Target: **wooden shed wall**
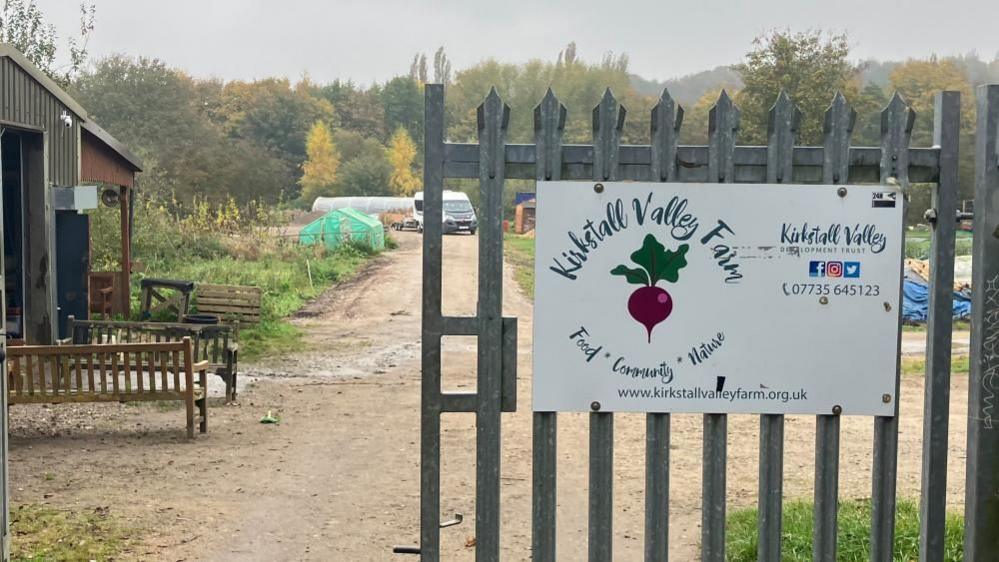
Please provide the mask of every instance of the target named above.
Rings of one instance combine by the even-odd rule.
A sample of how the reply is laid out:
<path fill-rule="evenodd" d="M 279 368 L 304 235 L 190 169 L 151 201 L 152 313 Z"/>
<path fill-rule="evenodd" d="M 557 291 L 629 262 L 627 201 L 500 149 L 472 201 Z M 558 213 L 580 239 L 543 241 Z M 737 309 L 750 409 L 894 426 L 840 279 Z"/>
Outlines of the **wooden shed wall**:
<path fill-rule="evenodd" d="M 80 117 L 63 104 L 37 81 L 7 57 L 0 57 L 0 121 L 12 126 L 23 125 L 28 128 L 41 129 L 48 133 L 48 149 L 49 181 L 58 186 L 73 186 L 79 184 L 80 124 Z M 72 127 L 66 127 L 59 117 L 64 110 L 73 117 Z"/>
<path fill-rule="evenodd" d="M 132 188 L 134 184 L 134 172 L 123 163 L 123 159 L 98 139 L 84 129 L 82 135 L 81 166 L 81 180 L 85 182 L 97 182 Z"/>

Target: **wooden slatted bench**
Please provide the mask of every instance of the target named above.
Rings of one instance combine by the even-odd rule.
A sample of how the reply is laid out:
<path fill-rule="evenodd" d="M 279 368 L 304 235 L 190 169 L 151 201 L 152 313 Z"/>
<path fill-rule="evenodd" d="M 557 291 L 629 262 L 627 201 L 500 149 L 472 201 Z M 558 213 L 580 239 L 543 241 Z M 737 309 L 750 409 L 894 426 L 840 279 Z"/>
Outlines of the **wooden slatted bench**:
<path fill-rule="evenodd" d="M 227 321 L 236 321 L 243 323 L 256 324 L 260 322 L 262 297 L 262 292 L 259 287 L 230 285 L 204 284 L 198 282 L 195 292 L 195 305 L 199 314 L 209 314 L 218 316 Z"/>
<path fill-rule="evenodd" d="M 236 387 L 238 372 L 238 323 L 210 325 L 182 323 L 117 321 L 101 320 L 79 320 L 70 315 L 67 324 L 69 344 L 141 343 L 180 341 L 187 337 L 192 341 L 194 361 L 208 361 L 208 370 L 220 377 L 226 383 L 226 402 L 236 401 Z"/>
<path fill-rule="evenodd" d="M 201 433 L 207 431 L 207 362 L 194 362 L 192 340 L 186 338 L 175 342 L 90 345 L 53 345 L 9 347 L 7 351 L 8 379 L 8 403 L 13 404 L 41 403 L 46 404 L 101 402 L 165 401 L 181 401 L 185 403 L 188 437 L 194 438 L 195 406 L 199 410 L 197 419 Z"/>

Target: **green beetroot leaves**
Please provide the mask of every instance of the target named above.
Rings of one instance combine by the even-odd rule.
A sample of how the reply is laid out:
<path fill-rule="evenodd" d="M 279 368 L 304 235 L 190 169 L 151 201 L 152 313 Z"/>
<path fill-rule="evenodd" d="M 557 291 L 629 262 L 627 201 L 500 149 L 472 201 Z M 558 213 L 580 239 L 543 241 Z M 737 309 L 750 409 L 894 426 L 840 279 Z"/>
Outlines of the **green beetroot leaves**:
<path fill-rule="evenodd" d="M 689 244 L 681 244 L 676 251 L 667 250 L 652 234 L 648 234 L 644 239 L 642 247 L 631 254 L 631 260 L 642 268 L 632 268 L 625 265 L 619 265 L 612 270 L 610 274 L 624 276 L 628 283 L 649 286 L 655 286 L 661 279 L 674 284 L 679 279 L 679 270 L 687 265 L 686 254 L 689 249 Z"/>

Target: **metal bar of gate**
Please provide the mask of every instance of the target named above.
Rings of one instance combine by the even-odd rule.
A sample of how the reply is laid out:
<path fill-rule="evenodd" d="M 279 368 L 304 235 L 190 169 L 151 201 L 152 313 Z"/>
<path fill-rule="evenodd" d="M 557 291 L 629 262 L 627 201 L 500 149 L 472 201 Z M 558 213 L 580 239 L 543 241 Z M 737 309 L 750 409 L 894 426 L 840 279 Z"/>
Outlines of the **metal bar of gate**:
<path fill-rule="evenodd" d="M 600 412 L 600 403 L 594 402 L 590 416 L 589 523 L 589 540 L 588 549 L 590 562 L 612 562 L 613 525 L 613 473 L 614 423 L 613 413 Z M 593 112 L 593 145 L 594 155 L 593 178 L 596 182 L 616 180 L 620 140 L 626 112 L 607 88 L 602 99 Z"/>
<path fill-rule="evenodd" d="M 669 477 L 670 415 L 666 413 L 649 413 L 646 420 L 646 473 L 645 496 L 645 562 L 668 562 L 669 511 Z M 651 113 L 651 152 L 650 171 L 653 181 L 676 181 L 676 156 L 679 134 L 683 113 L 665 89 Z"/>
<path fill-rule="evenodd" d="M 478 294 L 478 342 L 476 435 L 476 562 L 498 562 L 500 550 L 500 473 L 502 374 L 502 286 L 503 267 L 502 230 L 501 226 L 505 160 L 504 153 L 506 131 L 509 119 L 509 110 L 493 88 L 478 110 L 478 127 L 480 147 L 480 192 Z"/>
<path fill-rule="evenodd" d="M 6 336 L 0 343 L 0 561 L 7 562 L 10 557 L 9 502 L 8 442 L 8 378 L 6 362 Z M 5 275 L 5 267 L 4 256 L 0 253 L 0 293 L 3 297 L 3 302 L 6 302 Z M 2 231 L 3 202 L 0 198 L 0 232 Z M 5 307 L 0 313 L 0 322 L 6 325 Z M 0 125 L 0 146 L 6 129 Z M 3 184 L 2 171 L 0 171 L 0 184 Z M 0 243 L 4 241 L 0 233 Z"/>
<path fill-rule="evenodd" d="M 420 549 L 422 562 L 439 562 L 440 555 L 440 438 L 442 403 L 440 374 L 441 370 L 441 353 L 442 243 L 442 211 L 444 164 L 444 108 L 443 85 L 428 83 L 425 87 L 424 231 L 423 236 L 422 290 L 421 411 L 421 492 Z"/>
<path fill-rule="evenodd" d="M 999 548 L 999 533 L 996 528 L 999 517 L 999 434 L 996 430 L 996 377 L 999 372 L 999 251 L 999 138 L 999 85 L 980 86 L 977 91 L 976 178 L 973 225 L 972 328 L 969 389 L 967 463 L 964 560 L 971 562 L 994 560 Z"/>
<path fill-rule="evenodd" d="M 929 312 L 927 331 L 923 431 L 922 484 L 920 508 L 920 562 L 932 562 L 944 560 L 944 553 L 951 360 L 953 317 L 952 308 L 955 252 L 956 218 L 958 207 L 958 147 L 960 131 L 960 92 L 941 92 L 935 97 L 934 128 L 934 145 L 940 147 L 940 177 L 934 189 L 930 212 L 935 214 L 935 220 L 931 220 L 932 230 L 929 285 L 930 289 Z"/>
<path fill-rule="evenodd" d="M 814 495 L 814 521 L 813 560 L 817 562 L 836 562 L 837 545 L 838 485 L 841 408 L 834 406 L 833 411 L 816 417 L 816 433 Z M 850 165 L 849 156 L 851 138 L 856 118 L 856 112 L 849 105 L 841 92 L 837 92 L 830 106 L 826 111 L 824 124 L 823 183 L 830 185 L 844 183 L 849 180 Z"/>
<path fill-rule="evenodd" d="M 703 424 L 702 477 L 702 561 L 707 562 L 725 562 L 727 433 L 727 414 L 705 414 Z M 709 114 L 709 134 L 708 181 L 719 183 L 729 183 L 734 180 L 735 160 L 735 139 L 741 113 L 724 90 Z M 724 378 L 718 377 L 717 390 L 723 390 Z"/>
<path fill-rule="evenodd" d="M 759 484 L 758 509 L 758 559 L 767 561 L 780 562 L 781 555 L 784 435 L 784 415 L 762 414 L 760 419 Z M 801 113 L 783 90 L 769 113 L 767 183 L 783 183 L 791 180 L 793 169 L 793 149 L 796 135 L 800 127 Z"/>
<path fill-rule="evenodd" d="M 900 395 L 899 378 L 897 373 L 894 403 L 895 409 L 893 416 L 877 416 L 874 421 L 874 453 L 872 489 L 871 562 L 893 562 L 896 500 L 896 486 L 898 443 L 898 407 Z M 897 92 L 882 113 L 882 132 L 881 176 L 883 184 L 893 180 L 903 187 L 908 185 L 908 148 L 915 115 Z M 898 355 L 896 373 L 900 372 L 901 340 L 899 336 Z M 900 263 L 899 276 L 903 273 Z M 902 302 L 900 293 L 898 303 Z"/>
<path fill-rule="evenodd" d="M 533 467 L 532 524 L 532 558 L 534 562 L 556 562 L 557 463 L 557 412 L 534 412 L 533 417 Z M 549 181 L 560 179 L 562 166 L 561 145 L 567 110 L 556 98 L 550 88 L 535 111 L 536 180 Z"/>

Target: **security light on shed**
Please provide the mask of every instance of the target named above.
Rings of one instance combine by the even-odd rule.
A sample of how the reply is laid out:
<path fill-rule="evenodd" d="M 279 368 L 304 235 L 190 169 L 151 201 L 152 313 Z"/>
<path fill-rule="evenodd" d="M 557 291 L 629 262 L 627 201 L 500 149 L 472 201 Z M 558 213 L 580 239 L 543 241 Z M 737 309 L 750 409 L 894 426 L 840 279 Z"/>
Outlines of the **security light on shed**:
<path fill-rule="evenodd" d="M 118 190 L 111 188 L 107 188 L 102 191 L 100 197 L 103 204 L 109 207 L 118 207 L 120 200 L 120 195 Z"/>

